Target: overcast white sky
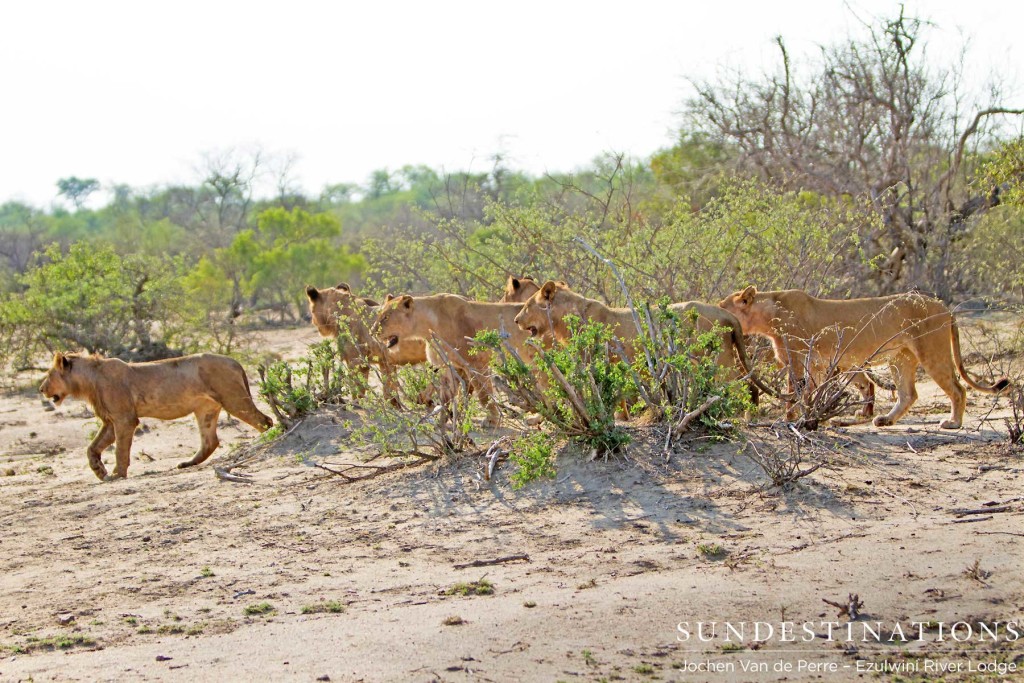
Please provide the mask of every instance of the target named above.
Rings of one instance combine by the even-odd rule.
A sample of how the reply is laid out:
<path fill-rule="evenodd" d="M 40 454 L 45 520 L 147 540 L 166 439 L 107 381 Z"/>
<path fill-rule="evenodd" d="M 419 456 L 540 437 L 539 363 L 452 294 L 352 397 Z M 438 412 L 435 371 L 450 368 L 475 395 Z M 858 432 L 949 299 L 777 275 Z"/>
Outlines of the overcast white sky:
<path fill-rule="evenodd" d="M 899 3 L 879 0 L 835 0 L 696 2 L 518 0 L 514 2 L 467 1 L 245 2 L 32 0 L 0 3 L 0 92 L 0 202 L 15 198 L 45 207 L 56 197 L 56 179 L 72 175 L 137 186 L 198 181 L 197 167 L 205 153 L 258 146 L 272 154 L 296 156 L 295 177 L 305 191 L 315 194 L 327 183 L 364 182 L 372 170 L 418 163 L 448 170 L 487 170 L 493 153 L 502 152 L 510 166 L 534 173 L 571 170 L 610 150 L 641 157 L 672 143 L 690 77 L 713 74 L 717 65 L 775 65 L 774 36 L 782 34 L 794 53 L 841 38 L 857 28 L 857 16 L 895 15 Z M 938 25 L 930 40 L 933 57 L 943 57 L 966 36 L 972 40 L 972 59 L 980 75 L 1001 70 L 1012 85 L 1021 80 L 1024 3 L 908 2 L 907 13 L 929 18 Z M 1018 86 L 1007 104 L 1024 106 L 1024 94 Z"/>

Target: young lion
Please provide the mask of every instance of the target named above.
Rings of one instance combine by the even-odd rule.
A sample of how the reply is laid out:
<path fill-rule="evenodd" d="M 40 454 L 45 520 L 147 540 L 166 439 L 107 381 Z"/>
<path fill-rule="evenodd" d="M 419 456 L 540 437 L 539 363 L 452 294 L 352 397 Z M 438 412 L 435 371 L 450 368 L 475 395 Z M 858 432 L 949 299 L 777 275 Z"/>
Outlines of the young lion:
<path fill-rule="evenodd" d="M 387 349 L 369 333 L 368 325 L 377 315 L 380 305 L 372 299 L 354 296 L 348 284 L 342 283 L 333 288 L 319 289 L 307 285 L 306 291 L 312 321 L 323 337 L 336 338 L 340 332 L 339 325 L 344 324 L 353 343 L 343 348 L 343 359 L 349 367 L 362 374 L 365 386 L 370 373 L 369 361 L 380 367 L 385 392 L 394 396 L 396 391 L 395 367 L 426 362 L 426 343 L 421 341 L 412 341 L 395 349 Z"/>
<path fill-rule="evenodd" d="M 611 308 L 600 302 L 571 291 L 564 282 L 548 281 L 527 301 L 515 318 L 516 325 L 533 336 L 563 342 L 568 339 L 569 333 L 564 317 L 574 315 L 583 320 L 592 320 L 609 326 L 613 334 L 623 342 L 627 361 L 632 362 L 635 352 L 637 330 L 632 311 L 627 308 Z M 751 374 L 750 365 L 746 352 L 739 322 L 730 314 L 715 306 L 698 302 L 680 302 L 669 306 L 670 310 L 682 315 L 691 310 L 698 311 L 697 330 L 708 331 L 716 324 L 725 329 L 717 362 L 720 366 L 733 369 L 733 378 Z M 751 376 L 754 387 L 774 396 L 773 391 Z"/>
<path fill-rule="evenodd" d="M 790 370 L 790 378 L 809 364 L 813 379 L 820 380 L 832 362 L 837 362 L 839 372 L 887 360 L 897 386 L 898 400 L 889 413 L 874 417 L 875 426 L 892 425 L 903 416 L 916 400 L 915 373 L 920 364 L 951 400 L 951 415 L 940 423 L 941 428 L 956 429 L 961 426 L 966 403 L 966 391 L 957 379 L 957 373 L 972 388 L 987 393 L 999 393 L 1010 384 L 1005 377 L 990 385 L 981 384 L 971 379 L 963 367 L 958 329 L 951 313 L 941 301 L 916 293 L 848 300 L 819 299 L 799 290 L 759 292 L 751 286 L 727 296 L 719 305 L 739 319 L 745 333 L 762 335 L 770 339 L 779 363 Z"/>
<path fill-rule="evenodd" d="M 540 289 L 540 285 L 532 278 L 524 276 L 518 277 L 510 275 L 506 281 L 505 290 L 500 302 L 505 303 L 525 303 L 534 293 Z"/>
<path fill-rule="evenodd" d="M 192 459 L 179 464 L 180 468 L 197 465 L 205 461 L 218 446 L 217 421 L 222 409 L 262 432 L 273 426 L 272 420 L 257 409 L 251 397 L 248 380 L 240 363 L 228 357 L 214 354 L 202 354 L 151 362 L 133 363 L 93 356 L 57 353 L 52 366 L 40 387 L 40 392 L 58 405 L 68 396 L 85 399 L 102 422 L 102 427 L 87 449 L 90 468 L 102 480 L 126 477 L 133 437 L 140 418 L 177 419 L 193 413 L 200 430 L 201 446 Z M 113 476 L 109 476 L 101 460 L 102 452 L 116 441 L 116 463 Z"/>
<path fill-rule="evenodd" d="M 498 422 L 498 408 L 492 401 L 494 388 L 489 367 L 490 352 L 482 349 L 470 355 L 470 339 L 478 332 L 484 330 L 497 330 L 507 332 L 511 346 L 524 355 L 528 351 L 523 344 L 528 336 L 515 325 L 513 319 L 520 309 L 520 304 L 498 303 L 471 301 L 457 295 L 438 294 L 427 296 L 414 296 L 405 295 L 390 299 L 382 307 L 370 331 L 391 351 L 409 343 L 423 343 L 435 336 L 445 344 L 448 360 L 468 383 L 489 414 L 491 424 Z M 436 357 L 432 347 L 427 346 L 427 355 L 430 362 L 437 367 L 446 367 L 445 359 Z"/>

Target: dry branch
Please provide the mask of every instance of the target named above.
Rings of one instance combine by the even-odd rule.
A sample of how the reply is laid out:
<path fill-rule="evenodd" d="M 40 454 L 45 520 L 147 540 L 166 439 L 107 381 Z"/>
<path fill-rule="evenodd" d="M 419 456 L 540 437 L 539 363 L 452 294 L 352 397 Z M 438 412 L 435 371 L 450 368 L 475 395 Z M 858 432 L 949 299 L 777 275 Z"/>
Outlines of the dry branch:
<path fill-rule="evenodd" d="M 856 621 L 859 617 L 859 611 L 864 605 L 863 601 L 859 599 L 859 594 L 849 594 L 847 602 L 843 603 L 833 601 L 826 599 L 822 599 L 825 603 L 840 609 L 836 617 L 848 617 L 850 621 Z"/>
<path fill-rule="evenodd" d="M 453 565 L 455 569 L 461 569 L 495 565 L 509 562 L 520 561 L 530 561 L 529 556 L 524 553 L 490 559 L 484 560 L 476 560 L 466 563 L 458 563 Z"/>

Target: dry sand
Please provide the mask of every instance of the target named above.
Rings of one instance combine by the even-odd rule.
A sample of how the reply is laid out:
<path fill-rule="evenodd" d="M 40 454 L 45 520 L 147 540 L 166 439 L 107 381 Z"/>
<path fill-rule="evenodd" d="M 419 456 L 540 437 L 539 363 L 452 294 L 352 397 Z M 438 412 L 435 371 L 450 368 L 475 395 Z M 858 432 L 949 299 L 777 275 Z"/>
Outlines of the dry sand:
<path fill-rule="evenodd" d="M 966 429 L 947 433 L 936 428 L 948 405 L 931 382 L 923 381 L 914 411 L 894 428 L 827 429 L 814 437 L 842 444 L 841 456 L 786 491 L 761 490 L 764 477 L 736 445 L 693 442 L 664 462 L 657 443 L 636 442 L 624 458 L 590 463 L 563 457 L 557 477 L 515 493 L 507 481 L 507 464 L 488 482 L 476 457 L 350 484 L 305 463 L 353 461 L 342 411 L 323 411 L 245 467 L 254 484 L 217 480 L 212 467 L 255 436 L 243 423 L 221 421 L 222 448 L 204 467 L 176 470 L 199 442 L 193 423 L 148 421 L 136 439 L 129 479 L 102 485 L 89 471 L 83 451 L 94 423 L 81 401 L 48 413 L 29 391 L 0 398 L 0 475 L 0 549 L 0 680 L 167 680 L 497 681 L 652 680 L 675 681 L 872 680 L 866 663 L 925 660 L 964 668 L 944 680 L 988 680 L 994 676 L 965 670 L 988 661 L 1024 668 L 1024 636 L 1017 642 L 936 642 L 937 632 L 906 646 L 869 640 L 783 643 L 777 636 L 758 646 L 750 632 L 733 652 L 720 637 L 713 643 L 681 642 L 680 622 L 812 622 L 833 621 L 837 610 L 823 603 L 859 593 L 868 623 L 1024 621 L 1024 461 L 1009 449 L 1001 422 L 982 421 L 994 399 L 971 392 Z M 316 338 L 308 329 L 270 334 L 263 346 L 287 356 Z M 491 595 L 445 595 L 454 585 L 484 579 L 494 587 Z M 454 565 L 524 553 L 529 560 L 459 569 Z M 1004 511 L 958 518 L 955 511 L 991 505 Z M 732 669 L 722 674 L 686 670 L 710 661 Z M 923 672 L 903 680 L 937 680 L 940 674 Z M 272 612 L 246 615 L 246 608 L 267 604 Z M 762 662 L 769 672 L 743 671 Z M 1008 414 L 1003 398 L 993 416 Z"/>

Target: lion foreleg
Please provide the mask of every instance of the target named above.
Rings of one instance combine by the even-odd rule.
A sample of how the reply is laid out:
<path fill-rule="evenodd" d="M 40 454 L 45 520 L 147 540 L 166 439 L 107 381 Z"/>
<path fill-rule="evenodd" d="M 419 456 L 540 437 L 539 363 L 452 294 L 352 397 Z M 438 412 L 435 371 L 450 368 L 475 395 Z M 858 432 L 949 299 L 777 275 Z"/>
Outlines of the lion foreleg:
<path fill-rule="evenodd" d="M 105 476 L 105 480 L 127 477 L 127 472 L 130 462 L 130 453 L 135 432 L 140 420 L 134 414 L 123 418 L 114 424 L 116 457 L 115 469 L 112 475 Z"/>
<path fill-rule="evenodd" d="M 87 448 L 87 455 L 90 468 L 100 480 L 104 480 L 107 475 L 107 471 L 101 460 L 102 453 L 115 441 L 115 431 L 112 423 L 104 420 L 101 428 Z"/>

